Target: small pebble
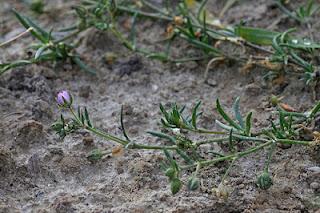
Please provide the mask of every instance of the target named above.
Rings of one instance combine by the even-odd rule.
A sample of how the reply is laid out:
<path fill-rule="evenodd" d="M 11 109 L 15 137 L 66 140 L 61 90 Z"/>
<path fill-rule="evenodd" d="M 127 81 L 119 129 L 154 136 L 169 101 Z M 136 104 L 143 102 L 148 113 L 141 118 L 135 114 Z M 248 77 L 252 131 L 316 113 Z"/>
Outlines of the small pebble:
<path fill-rule="evenodd" d="M 291 186 L 284 186 L 283 191 L 283 192 L 287 193 L 291 193 L 293 189 L 292 188 Z"/>
<path fill-rule="evenodd" d="M 217 81 L 209 78 L 209 79 L 206 80 L 206 83 L 211 86 L 214 87 L 218 85 Z"/>
<path fill-rule="evenodd" d="M 261 95 L 262 90 L 261 87 L 260 88 L 257 84 L 253 83 L 250 83 L 252 84 L 248 84 L 245 88 L 245 91 L 246 95 L 251 96 L 256 96 Z"/>
<path fill-rule="evenodd" d="M 292 145 L 290 144 L 286 144 L 278 143 L 277 146 L 282 149 L 287 149 L 291 148 Z"/>
<path fill-rule="evenodd" d="M 318 174 L 320 174 L 320 167 L 316 166 L 312 167 L 307 168 L 307 170 L 314 172 Z"/>
<path fill-rule="evenodd" d="M 314 190 L 316 190 L 320 189 L 320 183 L 316 182 L 312 182 L 310 185 L 310 188 Z"/>
<path fill-rule="evenodd" d="M 81 86 L 79 90 L 79 96 L 85 98 L 89 98 L 90 94 L 92 91 L 90 85 L 86 85 L 88 86 Z"/>
<path fill-rule="evenodd" d="M 152 85 L 152 90 L 153 92 L 157 92 L 159 88 L 159 86 L 155 84 Z"/>
<path fill-rule="evenodd" d="M 87 136 L 83 137 L 83 140 L 82 140 L 84 144 L 84 145 L 89 146 L 93 144 L 94 140 L 92 136 Z"/>
<path fill-rule="evenodd" d="M 242 189 L 246 186 L 244 184 L 240 184 L 238 187 L 240 189 Z"/>

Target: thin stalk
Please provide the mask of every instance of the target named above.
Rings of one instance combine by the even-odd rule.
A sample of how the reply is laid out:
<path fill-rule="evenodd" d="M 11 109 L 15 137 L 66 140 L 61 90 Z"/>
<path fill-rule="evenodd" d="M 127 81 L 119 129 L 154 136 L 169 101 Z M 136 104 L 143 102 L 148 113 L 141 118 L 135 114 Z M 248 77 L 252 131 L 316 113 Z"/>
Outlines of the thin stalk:
<path fill-rule="evenodd" d="M 229 140 L 229 137 L 225 137 L 221 138 L 216 138 L 208 140 L 196 142 L 194 144 L 195 147 L 198 147 L 204 144 L 215 143 L 219 143 Z"/>
<path fill-rule="evenodd" d="M 301 23 L 304 21 L 302 20 L 295 15 L 284 6 L 283 5 L 280 1 L 281 0 L 275 0 L 275 3 L 282 12 L 283 12 L 288 16 L 292 18 Z"/>
<path fill-rule="evenodd" d="M 78 117 L 75 113 L 72 107 L 70 107 L 69 110 L 75 119 L 78 123 L 80 125 L 85 129 L 105 139 L 113 141 L 122 145 L 125 146 L 129 144 L 129 142 L 127 141 L 102 131 L 97 129 L 93 127 L 90 127 L 86 125 L 85 124 L 84 126 Z M 159 146 L 147 145 L 132 143 L 132 145 L 127 147 L 129 147 L 129 149 L 137 149 L 156 150 L 165 150 L 163 149 L 171 150 L 175 150 L 179 148 L 176 146 Z"/>
<path fill-rule="evenodd" d="M 226 156 L 213 159 L 212 160 L 200 161 L 201 165 L 202 166 L 206 166 L 214 164 L 218 162 L 223 161 L 230 160 L 234 158 L 238 158 L 246 156 L 272 144 L 276 142 L 287 144 L 295 144 L 306 145 L 310 145 L 310 142 L 308 141 L 300 141 L 284 139 L 277 139 L 275 140 L 270 140 L 262 144 L 247 150 L 243 151 L 244 152 L 239 152 Z M 187 169 L 195 167 L 198 164 L 191 164 L 193 165 L 188 165 L 180 168 L 184 169 Z"/>
<path fill-rule="evenodd" d="M 173 21 L 173 18 L 168 16 L 160 15 L 157 13 L 150 13 L 139 10 L 134 9 L 125 7 L 123 6 L 117 6 L 117 10 L 118 8 L 120 12 L 121 11 L 135 14 L 136 13 L 141 16 L 143 16 L 151 18 L 160 19 L 169 21 Z"/>
<path fill-rule="evenodd" d="M 134 9 L 125 7 L 123 6 L 118 6 L 117 8 L 121 11 L 133 14 L 135 14 L 146 17 L 151 18 L 163 20 L 172 22 L 173 20 L 174 22 L 174 17 L 170 16 L 166 16 L 160 15 L 156 13 L 150 13 L 139 10 Z M 221 36 L 221 40 L 226 40 L 230 38 L 223 33 L 212 29 L 206 29 L 207 31 L 215 34 Z M 198 24 L 192 23 L 192 26 L 198 28 L 202 29 L 203 27 L 202 25 Z"/>
<path fill-rule="evenodd" d="M 126 145 L 129 143 L 127 141 L 111 135 L 109 134 L 92 127 L 86 126 L 84 126 L 85 129 L 105 139 L 110 140 L 125 146 Z"/>
<path fill-rule="evenodd" d="M 84 127 L 82 124 L 81 120 L 80 119 L 76 114 L 74 111 L 75 110 L 71 107 L 73 106 L 69 107 L 69 110 L 75 119 L 78 123 L 80 125 L 83 127 Z"/>
<path fill-rule="evenodd" d="M 163 11 L 162 9 L 158 9 L 161 7 L 158 7 L 149 2 L 145 0 L 141 0 L 142 3 L 151 9 L 156 11 L 161 14 L 165 16 L 168 16 L 168 13 Z"/>
<path fill-rule="evenodd" d="M 203 129 L 193 129 L 192 131 L 199 133 L 206 134 L 211 134 L 220 135 L 224 135 L 227 133 L 219 131 L 215 131 Z"/>
<path fill-rule="evenodd" d="M 193 175 L 195 178 L 197 176 L 201 168 L 201 164 L 202 163 L 198 162 L 196 168 L 196 169 Z"/>
<path fill-rule="evenodd" d="M 77 31 L 73 32 L 66 36 L 53 42 L 54 44 L 58 44 L 59 43 L 67 40 L 77 35 L 81 32 L 85 30 L 75 30 Z"/>
<path fill-rule="evenodd" d="M 202 12 L 205 6 L 208 1 L 209 0 L 203 0 L 200 5 L 197 13 L 197 18 L 199 22 L 201 21 L 201 17 L 199 16 L 201 16 L 201 12 Z"/>
<path fill-rule="evenodd" d="M 110 140 L 111 140 L 118 143 L 123 145 L 127 145 L 128 143 L 127 141 L 111 135 L 102 131 L 99 130 L 93 127 L 89 127 L 89 126 L 83 124 L 78 116 L 77 116 L 72 107 L 70 107 L 69 110 L 73 116 L 74 118 L 80 126 L 85 129 L 105 139 Z"/>
<path fill-rule="evenodd" d="M 239 152 L 226 156 L 213 159 L 212 160 L 200 161 L 201 165 L 202 166 L 206 166 L 214 164 L 218 162 L 229 160 L 230 160 L 236 157 L 239 158 L 250 154 L 264 148 L 264 147 L 268 146 L 273 143 L 273 141 L 269 141 L 267 142 L 255 147 L 242 152 Z M 188 165 L 180 168 L 184 169 L 189 169 L 194 167 L 198 165 L 196 164 L 191 164 L 193 165 Z"/>
<path fill-rule="evenodd" d="M 7 41 L 4 42 L 0 44 L 0 47 L 2 47 L 18 39 L 31 31 L 34 30 L 31 26 L 30 28 L 29 28 L 23 32 L 12 38 Z"/>
<path fill-rule="evenodd" d="M 179 148 L 176 146 L 158 146 L 146 145 L 133 143 L 132 146 L 129 146 L 129 149 L 138 149 L 153 150 L 175 150 Z"/>
<path fill-rule="evenodd" d="M 276 139 L 276 143 L 277 142 L 284 144 L 292 144 L 305 145 L 309 145 L 312 143 L 309 141 L 303 141 L 297 140 L 281 139 Z"/>
<path fill-rule="evenodd" d="M 233 158 L 231 163 L 223 176 L 221 180 L 221 182 L 222 184 L 228 175 L 231 169 L 234 165 L 234 164 L 238 158 L 234 157 L 236 158 Z"/>
<path fill-rule="evenodd" d="M 232 134 L 232 138 L 236 138 L 236 139 L 248 141 L 263 142 L 268 142 L 269 140 L 264 138 L 260 138 L 244 136 L 236 134 Z M 229 139 L 229 137 L 225 137 L 221 138 L 217 138 L 211 139 L 204 141 L 197 142 L 196 141 L 195 146 L 199 146 L 204 144 L 213 143 L 217 143 L 230 140 Z M 230 134 L 227 132 L 220 132 L 224 135 Z"/>
<path fill-rule="evenodd" d="M 274 145 L 271 145 L 267 158 L 267 160 L 265 164 L 264 170 L 267 174 L 268 173 L 269 167 L 269 165 L 271 161 L 272 155 L 276 147 L 276 143 L 272 144 Z"/>

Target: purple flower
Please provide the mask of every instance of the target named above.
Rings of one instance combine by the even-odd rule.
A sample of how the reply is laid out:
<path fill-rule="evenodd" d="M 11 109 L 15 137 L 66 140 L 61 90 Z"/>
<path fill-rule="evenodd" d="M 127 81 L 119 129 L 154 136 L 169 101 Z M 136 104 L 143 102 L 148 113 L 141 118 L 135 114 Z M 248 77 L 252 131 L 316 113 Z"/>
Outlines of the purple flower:
<path fill-rule="evenodd" d="M 69 108 L 72 104 L 73 100 L 71 95 L 65 90 L 63 90 L 59 92 L 57 96 L 57 99 L 56 99 L 59 106 L 62 107 Z"/>

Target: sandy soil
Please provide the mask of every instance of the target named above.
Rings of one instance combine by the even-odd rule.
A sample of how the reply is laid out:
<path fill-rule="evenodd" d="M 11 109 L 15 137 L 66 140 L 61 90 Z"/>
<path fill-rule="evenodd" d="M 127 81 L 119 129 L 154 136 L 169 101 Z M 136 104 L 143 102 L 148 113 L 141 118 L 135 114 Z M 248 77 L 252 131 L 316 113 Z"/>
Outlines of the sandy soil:
<path fill-rule="evenodd" d="M 306 110 L 314 104 L 311 91 L 304 83 L 296 77 L 287 76 L 284 82 L 277 84 L 264 80 L 263 76 L 268 71 L 261 68 L 255 68 L 246 74 L 240 72 L 242 65 L 237 63 L 218 65 L 209 70 L 209 85 L 203 83 L 203 73 L 207 62 L 190 62 L 183 64 L 164 64 L 129 52 L 109 34 L 91 30 L 81 34 L 83 41 L 78 49 L 86 61 L 98 70 L 98 75 L 94 77 L 80 71 L 78 67 L 69 63 L 59 64 L 39 64 L 12 70 L 0 76 L 0 212 L 197 212 L 316 212 L 320 207 L 320 174 L 319 159 L 313 157 L 309 149 L 298 146 L 277 150 L 271 165 L 274 184 L 268 191 L 259 190 L 255 184 L 256 174 L 262 169 L 266 153 L 260 153 L 243 159 L 231 173 L 227 183 L 234 189 L 227 201 L 218 200 L 211 192 L 212 187 L 216 186 L 225 168 L 225 164 L 219 164 L 203 171 L 201 189 L 192 193 L 185 188 L 175 196 L 171 195 L 167 180 L 159 166 L 163 153 L 151 151 L 126 151 L 124 155 L 119 157 L 107 157 L 98 162 L 89 162 L 86 157 L 87 153 L 96 148 L 111 150 L 115 145 L 82 131 L 68 136 L 62 142 L 49 127 L 60 113 L 55 105 L 54 97 L 59 90 L 67 89 L 75 96 L 75 104 L 88 107 L 95 125 L 100 128 L 115 134 L 120 134 L 119 115 L 121 105 L 125 106 L 125 124 L 131 137 L 144 143 L 160 143 L 146 134 L 146 130 L 161 130 L 159 122 L 160 114 L 158 109 L 159 103 L 169 104 L 175 102 L 191 107 L 198 99 L 203 102 L 202 110 L 205 111 L 201 124 L 209 128 L 214 127 L 214 121 L 218 116 L 214 110 L 214 101 L 219 96 L 224 106 L 228 107 L 237 96 L 241 96 L 241 104 L 244 112 L 254 111 L 255 127 L 264 126 L 271 110 L 268 101 L 272 94 L 284 97 L 284 102 L 299 110 Z M 282 13 L 272 5 L 271 1 L 258 1 L 246 1 L 233 7 L 227 12 L 223 21 L 230 24 L 236 23 L 240 19 L 246 19 L 251 26 L 269 27 Z M 0 43 L 24 30 L 9 11 L 12 6 L 22 11 L 26 11 L 26 6 L 18 1 L 0 0 Z M 41 15 L 38 19 L 45 27 L 67 25 L 75 18 L 67 11 L 73 3 L 55 0 L 48 3 L 55 8 L 48 14 Z M 150 48 L 154 47 L 153 43 L 161 39 L 167 23 L 144 20 L 139 21 L 138 41 Z M 6 47 L 0 56 L 1 62 L 27 56 L 27 52 L 22 50 L 33 40 L 29 35 Z M 207 8 L 213 13 L 217 15 L 223 6 L 222 1 L 212 0 Z M 191 47 L 182 42 L 176 45 L 174 51 L 178 56 L 188 51 L 193 52 Z M 274 28 L 282 30 L 295 25 L 294 21 L 285 18 Z M 119 56 L 113 64 L 107 64 L 103 56 L 109 51 Z M 302 36 L 306 34 L 304 28 L 300 27 L 298 33 Z M 314 22 L 315 31 L 319 29 L 319 22 Z M 226 46 L 227 51 L 235 47 Z M 160 48 L 160 43 L 154 48 Z"/>

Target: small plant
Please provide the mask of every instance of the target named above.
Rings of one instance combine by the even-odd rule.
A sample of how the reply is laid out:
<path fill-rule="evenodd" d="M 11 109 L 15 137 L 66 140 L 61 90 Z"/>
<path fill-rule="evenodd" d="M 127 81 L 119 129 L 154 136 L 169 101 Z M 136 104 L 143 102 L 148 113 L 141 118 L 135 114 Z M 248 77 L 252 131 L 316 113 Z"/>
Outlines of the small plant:
<path fill-rule="evenodd" d="M 33 44 L 31 48 L 35 50 L 34 58 L 19 60 L 7 63 L 0 63 L 0 75 L 9 70 L 13 68 L 30 64 L 38 63 L 47 61 L 54 62 L 65 61 L 69 59 L 76 64 L 82 69 L 88 73 L 95 74 L 95 71 L 84 64 L 75 50 L 75 45 L 64 42 L 77 34 L 78 33 L 73 33 L 68 35 L 63 38 L 59 39 L 54 38 L 52 30 L 47 31 L 35 23 L 29 18 L 19 13 L 13 9 L 13 12 L 17 18 L 20 22 L 33 37 L 38 40 L 39 43 Z"/>
<path fill-rule="evenodd" d="M 44 0 L 32 0 L 30 3 L 30 9 L 34 12 L 38 14 L 42 14 L 44 12 L 44 8 L 45 4 L 44 5 Z"/>
<path fill-rule="evenodd" d="M 154 131 L 150 131 L 147 133 L 166 142 L 170 145 L 146 145 L 135 141 L 130 138 L 127 133 L 123 121 L 123 111 L 121 108 L 120 120 L 121 128 L 123 133 L 122 137 L 116 136 L 98 129 L 94 126 L 94 122 L 90 118 L 88 109 L 79 107 L 75 112 L 72 97 L 67 91 L 61 91 L 57 97 L 57 103 L 60 108 L 66 110 L 71 116 L 65 117 L 62 113 L 60 119 L 51 126 L 61 138 L 79 129 L 83 129 L 99 136 L 108 141 L 112 141 L 120 146 L 122 150 L 131 149 L 143 149 L 163 151 L 166 160 L 162 163 L 161 167 L 169 181 L 171 190 L 174 195 L 181 190 L 183 184 L 185 184 L 189 190 L 195 190 L 199 188 L 200 184 L 200 173 L 202 168 L 215 165 L 216 163 L 224 161 L 230 163 L 218 186 L 213 190 L 218 197 L 227 198 L 231 192 L 227 184 L 226 180 L 230 171 L 236 163 L 244 157 L 254 153 L 268 149 L 268 153 L 262 174 L 257 177 L 257 186 L 265 190 L 271 187 L 273 183 L 271 175 L 269 171 L 269 165 L 272 160 L 272 154 L 276 149 L 278 144 L 284 144 L 310 146 L 314 146 L 316 142 L 300 140 L 301 128 L 310 128 L 310 124 L 319 116 L 320 106 L 320 101 L 312 110 L 302 113 L 285 111 L 279 104 L 277 112 L 279 116 L 277 121 L 270 121 L 270 127 L 253 131 L 252 128 L 252 111 L 243 118 L 240 108 L 240 101 L 238 97 L 233 104 L 234 120 L 224 109 L 218 99 L 216 103 L 217 110 L 223 120 L 215 122 L 223 130 L 210 130 L 199 127 L 198 121 L 202 113 L 199 111 L 201 102 L 197 103 L 190 114 L 186 113 L 186 108 L 174 104 L 170 110 L 166 110 L 164 106 L 160 104 L 160 110 L 163 116 L 161 123 L 164 128 L 170 130 L 171 133 L 166 133 Z M 228 151 L 222 152 L 217 152 L 213 150 L 217 157 L 211 158 L 208 156 L 204 156 L 199 153 L 199 148 L 204 145 L 218 143 L 228 146 Z M 192 140 L 183 132 L 193 132 L 197 134 L 205 134 L 213 137 L 207 140 L 199 141 Z M 91 160 L 99 160 L 106 154 L 111 152 L 100 150 L 94 150 L 87 156 Z M 251 141 L 253 145 L 243 151 L 238 150 L 238 144 L 246 143 Z M 182 173 L 192 172 L 186 183 L 181 180 Z M 315 135 L 315 141 L 317 141 L 317 135 Z"/>
<path fill-rule="evenodd" d="M 276 3 L 281 10 L 287 15 L 292 18 L 301 23 L 307 23 L 309 22 L 311 17 L 317 12 L 318 12 L 320 8 L 318 4 L 313 1 L 315 0 L 308 0 L 306 4 L 299 7 L 296 11 L 292 12 L 286 8 L 284 3 L 280 0 L 275 0 Z"/>

